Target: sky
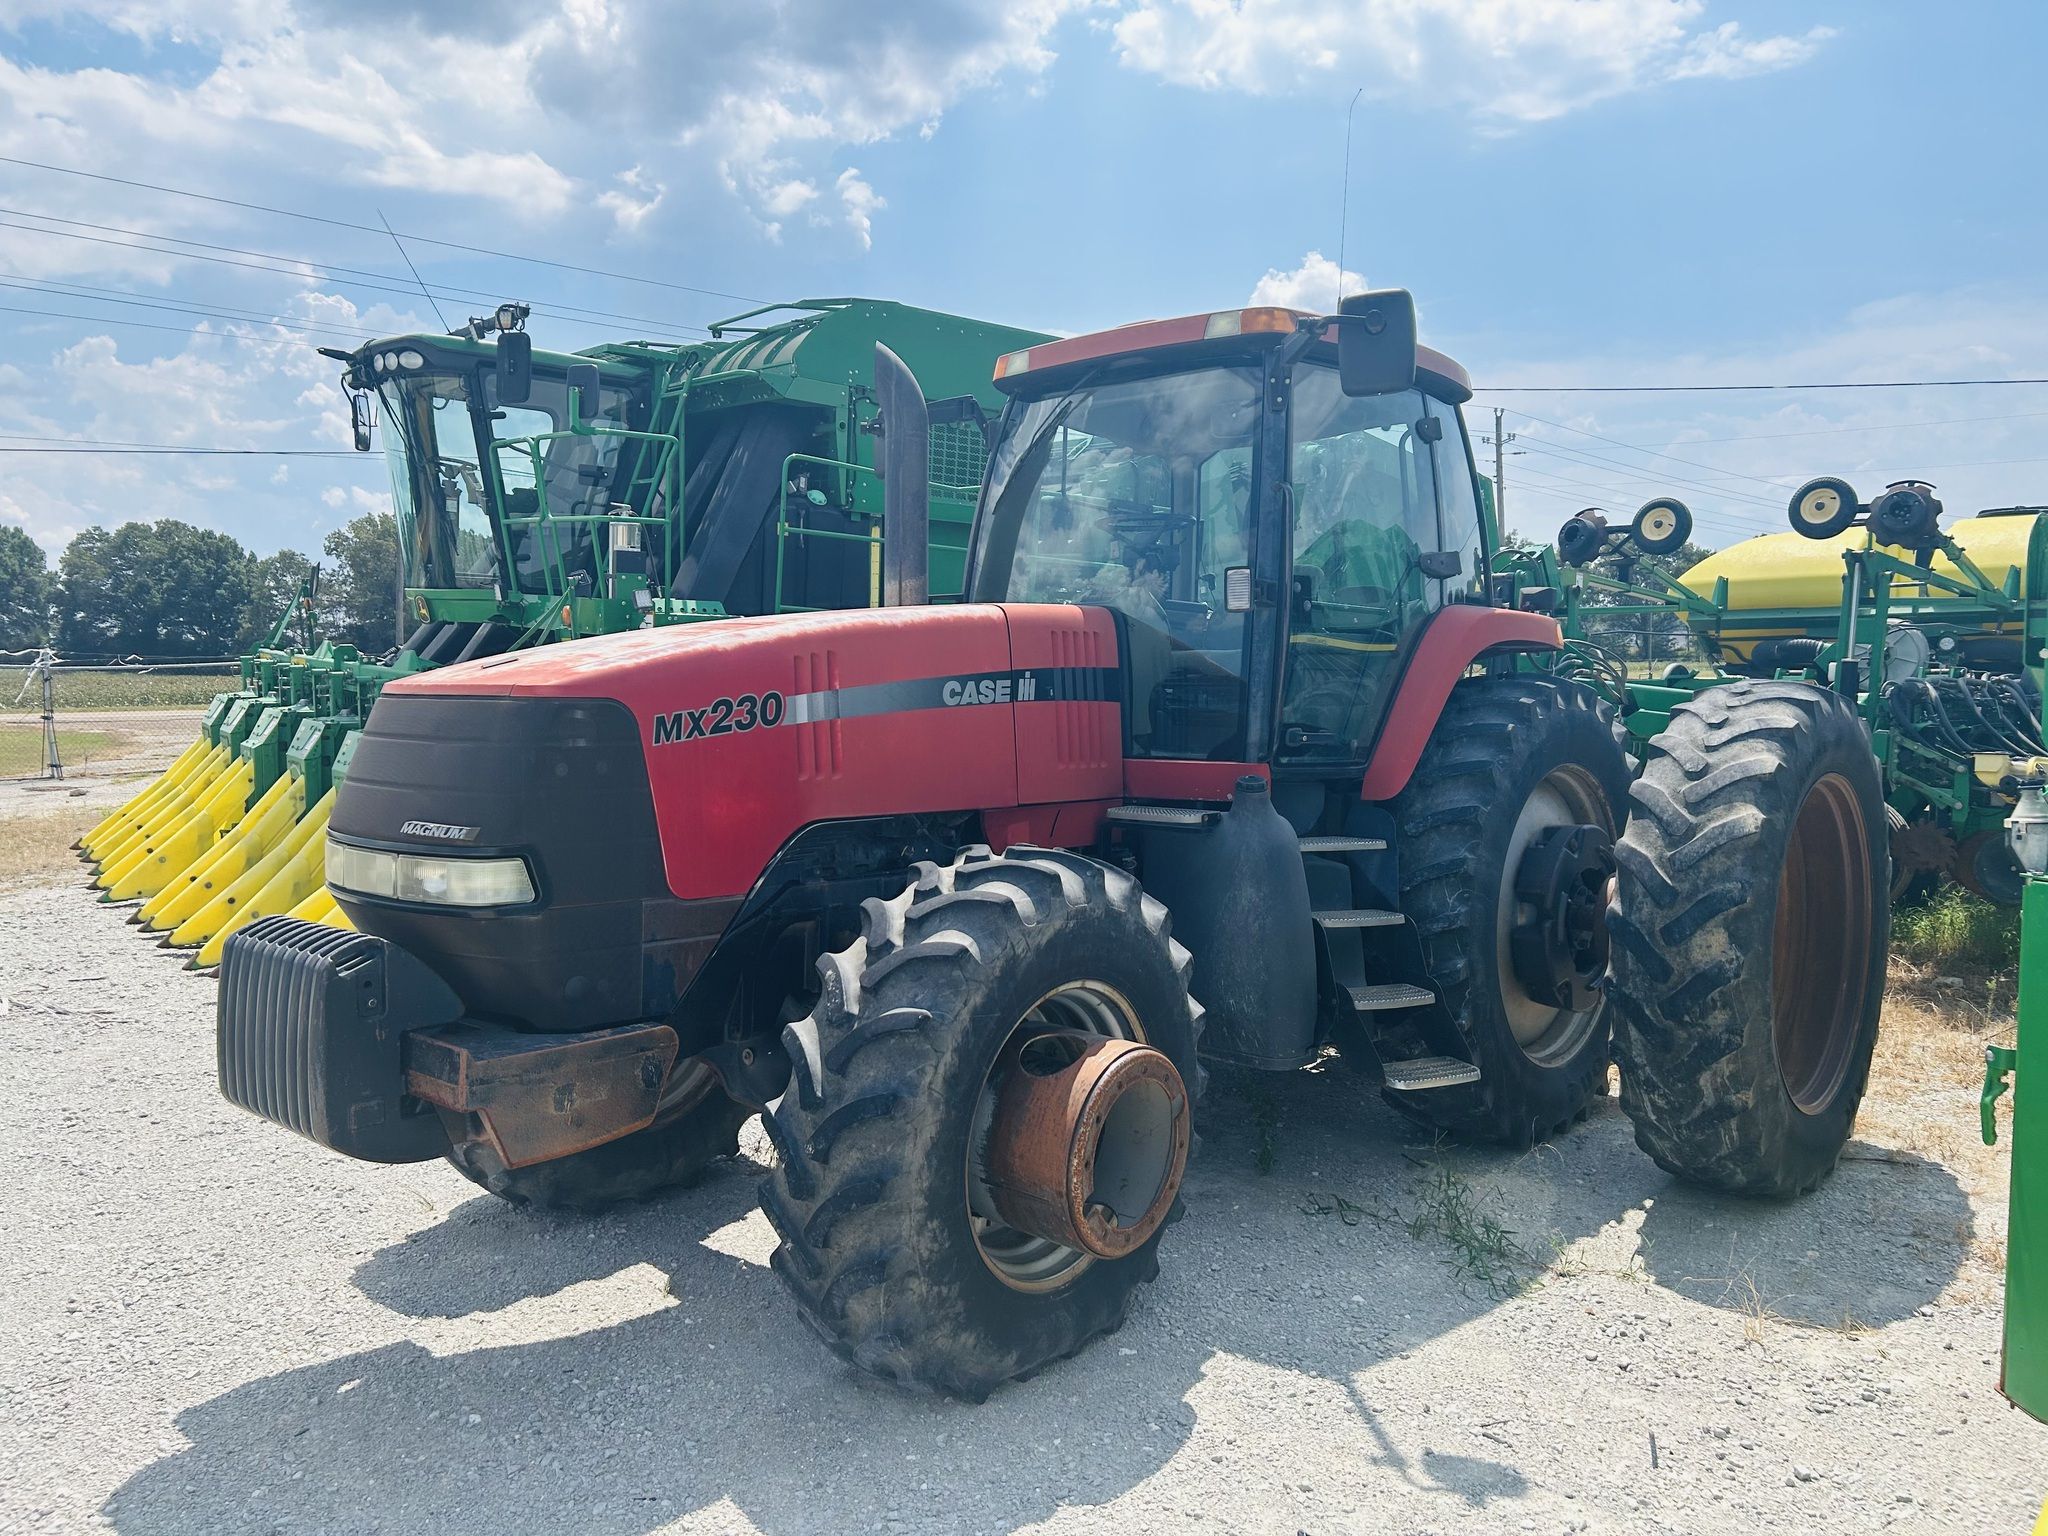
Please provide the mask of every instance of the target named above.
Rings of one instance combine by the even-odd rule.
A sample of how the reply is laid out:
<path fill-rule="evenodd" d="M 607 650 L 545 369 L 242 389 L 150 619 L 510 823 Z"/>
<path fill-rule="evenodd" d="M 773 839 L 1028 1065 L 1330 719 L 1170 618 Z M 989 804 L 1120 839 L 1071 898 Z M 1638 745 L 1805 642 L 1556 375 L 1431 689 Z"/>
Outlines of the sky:
<path fill-rule="evenodd" d="M 1328 307 L 1342 287 L 1404 285 L 1416 294 L 1424 338 L 1470 368 L 1475 437 L 1504 409 L 1508 522 L 1536 538 L 1588 504 L 1625 516 L 1653 495 L 1679 495 L 1711 545 L 1782 527 L 1789 489 L 1817 474 L 1841 475 L 1866 494 L 1906 476 L 1935 481 L 1951 513 L 2048 498 L 2048 385 L 1581 394 L 1556 388 L 2048 378 L 2048 202 L 2040 159 L 2048 6 L 1983 0 L 1056 0 L 440 0 L 0 0 L 0 514 L 54 553 L 84 527 L 171 515 L 229 532 L 257 551 L 316 550 L 324 533 L 390 500 L 382 456 L 352 456 L 336 365 L 312 349 L 440 325 L 406 269 L 409 256 L 452 324 L 506 296 L 532 301 L 537 344 L 566 350 L 624 337 L 695 338 L 708 321 L 770 299 L 864 293 L 1064 333 L 1257 301 Z M 106 452 L 105 444 L 260 449 L 242 456 Z"/>

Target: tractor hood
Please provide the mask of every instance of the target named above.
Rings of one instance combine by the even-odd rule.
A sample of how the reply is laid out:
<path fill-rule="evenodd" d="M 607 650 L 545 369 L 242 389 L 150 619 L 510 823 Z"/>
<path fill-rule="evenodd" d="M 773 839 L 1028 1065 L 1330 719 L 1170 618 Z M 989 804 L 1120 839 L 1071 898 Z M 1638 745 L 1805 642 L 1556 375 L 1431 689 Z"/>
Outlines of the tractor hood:
<path fill-rule="evenodd" d="M 567 701 L 612 701 L 630 715 L 644 767 L 668 894 L 683 901 L 742 896 L 793 834 L 813 822 L 947 811 L 997 812 L 1115 800 L 1124 792 L 1115 628 L 1106 611 L 1063 605 L 985 604 L 834 612 L 637 631 L 452 666 L 395 683 L 384 691 L 336 806 L 336 833 L 404 846 L 412 825 L 446 849 L 446 828 L 482 825 L 488 808 L 458 779 L 426 772 L 415 796 L 380 767 L 379 736 L 400 724 L 414 742 L 432 739 L 436 713 L 473 714 L 481 701 L 501 700 L 499 736 L 516 759 L 528 749 L 516 721 L 554 721 Z M 636 795 L 635 775 L 612 768 L 584 783 L 571 757 L 528 765 L 553 779 L 542 791 L 564 817 L 591 800 Z M 376 801 L 375 826 L 357 816 Z"/>

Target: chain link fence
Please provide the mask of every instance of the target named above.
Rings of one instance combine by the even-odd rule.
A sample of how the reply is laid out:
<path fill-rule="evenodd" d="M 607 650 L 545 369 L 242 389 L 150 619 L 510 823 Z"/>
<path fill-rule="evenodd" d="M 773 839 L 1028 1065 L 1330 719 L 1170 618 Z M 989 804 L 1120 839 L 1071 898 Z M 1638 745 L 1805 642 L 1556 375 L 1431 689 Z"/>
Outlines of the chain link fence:
<path fill-rule="evenodd" d="M 149 776 L 162 770 L 198 735 L 205 709 L 215 694 L 239 687 L 239 666 L 236 658 L 77 664 L 46 652 L 0 654 L 0 780 Z"/>

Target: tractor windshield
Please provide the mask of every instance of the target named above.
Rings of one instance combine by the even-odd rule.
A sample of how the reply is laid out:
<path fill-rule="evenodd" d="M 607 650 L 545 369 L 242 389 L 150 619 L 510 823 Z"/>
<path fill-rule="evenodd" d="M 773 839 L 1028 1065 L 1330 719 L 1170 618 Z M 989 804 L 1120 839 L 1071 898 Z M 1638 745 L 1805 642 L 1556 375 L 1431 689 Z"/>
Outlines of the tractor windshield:
<path fill-rule="evenodd" d="M 1139 755 L 1209 758 L 1240 752 L 1244 733 L 1246 616 L 1223 608 L 1224 571 L 1248 563 L 1253 443 L 1260 415 L 1260 369 L 1245 365 L 1104 382 L 1013 408 L 990 462 L 984 509 L 987 532 L 973 595 L 979 600 L 1100 604 L 1125 615 L 1132 745 Z"/>
<path fill-rule="evenodd" d="M 379 387 L 386 427 L 385 445 L 399 521 L 406 587 L 425 589 L 468 588 L 551 595 L 583 574 L 595 583 L 602 570 L 600 525 L 569 520 L 545 531 L 535 523 L 544 486 L 549 516 L 558 519 L 605 513 L 610 504 L 621 439 L 596 435 L 557 438 L 540 445 L 539 473 L 527 439 L 567 428 L 567 383 L 536 374 L 529 400 L 516 406 L 498 406 L 494 371 L 482 369 L 420 373 L 388 379 Z M 619 427 L 625 423 L 627 392 L 609 387 L 601 392 L 598 416 Z M 508 550 L 512 559 L 509 576 L 500 568 Z"/>

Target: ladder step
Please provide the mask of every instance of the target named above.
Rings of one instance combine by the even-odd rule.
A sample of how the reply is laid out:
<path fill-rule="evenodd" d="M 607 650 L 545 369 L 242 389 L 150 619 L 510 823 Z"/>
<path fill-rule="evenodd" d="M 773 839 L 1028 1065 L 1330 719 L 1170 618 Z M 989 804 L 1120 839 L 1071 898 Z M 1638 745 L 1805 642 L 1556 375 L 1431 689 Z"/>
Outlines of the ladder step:
<path fill-rule="evenodd" d="M 1322 910 L 1313 914 L 1314 921 L 1327 929 L 1356 929 L 1398 926 L 1406 920 L 1400 911 L 1375 909 Z"/>
<path fill-rule="evenodd" d="M 1401 1091 L 1419 1091 L 1460 1085 L 1478 1081 L 1481 1075 L 1479 1068 L 1471 1062 L 1444 1056 L 1434 1056 L 1383 1063 L 1383 1071 L 1387 1087 Z"/>
<path fill-rule="evenodd" d="M 1387 983 L 1349 988 L 1349 995 L 1353 1006 L 1360 1011 L 1385 1011 L 1425 1005 L 1436 1001 L 1435 995 L 1426 988 L 1404 983 Z"/>
<path fill-rule="evenodd" d="M 1150 826 L 1199 827 L 1212 825 L 1219 820 L 1222 813 L 1218 810 L 1171 806 L 1138 804 L 1114 806 L 1105 811 L 1105 820 L 1115 824 Z"/>
<path fill-rule="evenodd" d="M 1321 854 L 1382 851 L 1388 846 L 1384 839 L 1365 837 L 1311 835 L 1300 838 L 1301 851 L 1305 854 Z"/>

